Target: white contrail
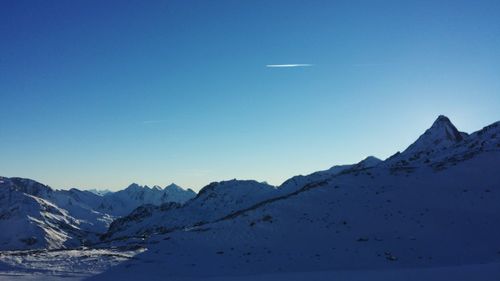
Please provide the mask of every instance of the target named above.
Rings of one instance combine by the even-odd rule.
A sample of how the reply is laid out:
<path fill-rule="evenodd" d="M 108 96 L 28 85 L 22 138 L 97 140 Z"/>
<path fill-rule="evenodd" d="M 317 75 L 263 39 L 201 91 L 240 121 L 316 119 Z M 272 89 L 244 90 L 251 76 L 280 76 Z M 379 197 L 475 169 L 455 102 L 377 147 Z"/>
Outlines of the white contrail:
<path fill-rule="evenodd" d="M 306 67 L 313 66 L 313 64 L 268 64 L 270 65 L 266 65 L 266 67 L 271 68 L 283 68 L 300 67 Z"/>

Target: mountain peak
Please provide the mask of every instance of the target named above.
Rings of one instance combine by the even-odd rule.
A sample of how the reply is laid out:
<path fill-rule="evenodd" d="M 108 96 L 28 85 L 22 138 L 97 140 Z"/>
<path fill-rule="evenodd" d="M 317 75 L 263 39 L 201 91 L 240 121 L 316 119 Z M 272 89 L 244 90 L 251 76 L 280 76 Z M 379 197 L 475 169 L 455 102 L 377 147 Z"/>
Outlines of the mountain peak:
<path fill-rule="evenodd" d="M 443 115 L 439 115 L 438 117 L 433 124 L 433 126 L 437 124 L 444 123 L 452 124 L 451 123 L 451 122 L 449 118 L 447 116 Z"/>
<path fill-rule="evenodd" d="M 174 183 L 172 183 L 170 184 L 163 189 L 182 189 L 181 187 Z"/>
<path fill-rule="evenodd" d="M 430 128 L 425 131 L 420 137 L 403 152 L 399 158 L 420 153 L 426 151 L 430 151 L 439 150 L 462 141 L 467 134 L 459 131 L 453 124 L 448 117 L 443 115 L 439 115 Z"/>
<path fill-rule="evenodd" d="M 139 190 L 143 189 L 143 186 L 140 186 L 140 185 L 136 183 L 133 183 L 129 185 L 125 190 L 130 191 Z"/>
<path fill-rule="evenodd" d="M 447 117 L 443 115 L 439 115 L 438 118 L 437 118 L 429 129 L 451 128 L 451 131 L 455 131 L 458 132 L 457 128 L 451 123 L 450 118 Z"/>
<path fill-rule="evenodd" d="M 424 134 L 430 135 L 430 133 L 434 134 L 436 138 L 437 137 L 441 138 L 441 140 L 445 140 L 453 142 L 458 142 L 463 140 L 463 135 L 453 124 L 448 117 L 440 114 L 431 127 L 431 128 L 427 130 Z"/>

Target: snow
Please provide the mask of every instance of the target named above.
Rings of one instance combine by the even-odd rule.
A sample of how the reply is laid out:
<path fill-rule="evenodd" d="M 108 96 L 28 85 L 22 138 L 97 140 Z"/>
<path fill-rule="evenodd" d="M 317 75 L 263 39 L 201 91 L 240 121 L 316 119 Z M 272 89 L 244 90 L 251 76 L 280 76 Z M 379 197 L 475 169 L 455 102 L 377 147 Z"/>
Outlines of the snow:
<path fill-rule="evenodd" d="M 125 215 L 136 208 L 148 202 L 160 203 L 165 202 L 185 202 L 196 195 L 192 190 L 185 190 L 178 186 L 174 185 L 164 189 L 152 189 L 135 184 L 129 189 L 100 196 L 88 191 L 82 191 L 74 188 L 69 190 L 54 190 L 48 186 L 30 179 L 1 177 L 0 192 L 0 228 L 7 230 L 0 232 L 0 249 L 4 250 L 49 248 L 47 249 L 74 247 L 98 241 L 98 235 L 105 232 L 113 220 L 120 216 Z"/>
<path fill-rule="evenodd" d="M 131 250 L 103 249 L 99 249 L 79 248 L 81 249 L 67 250 L 5 251 L 0 253 L 0 280 L 10 280 L 14 277 L 18 280 L 82 280 L 88 277 L 102 272 L 110 267 L 131 259 L 136 255 L 146 250 L 142 248 Z"/>
<path fill-rule="evenodd" d="M 311 174 L 304 176 L 302 175 L 293 177 L 282 184 L 278 189 L 280 195 L 284 195 L 289 194 L 295 192 L 299 190 L 309 183 L 316 182 L 327 179 L 331 177 L 350 170 L 356 170 L 370 168 L 376 166 L 383 161 L 373 156 L 368 156 L 368 157 L 359 162 L 355 164 L 342 165 L 338 165 L 334 166 L 327 170 L 315 172 Z"/>
<path fill-rule="evenodd" d="M 172 229 L 190 227 L 202 223 L 214 221 L 222 218 L 244 208 L 249 207 L 272 197 L 276 194 L 276 188 L 267 184 L 254 181 L 236 180 L 230 180 L 231 181 L 216 182 L 209 184 L 200 191 L 196 197 L 182 205 L 163 205 L 154 212 L 151 212 L 152 207 L 142 209 L 142 215 L 138 212 L 134 212 L 127 216 L 116 220 L 110 227 L 106 237 L 108 239 L 142 235 L 147 233 L 162 232 Z"/>
<path fill-rule="evenodd" d="M 80 221 L 69 215 L 67 211 L 58 207 L 47 200 L 11 189 L 5 188 L 0 188 L 0 230 L 0 249 L 18 249 L 41 248 L 58 248 L 71 245 L 80 245 L 79 238 L 84 235 L 80 228 Z"/>
<path fill-rule="evenodd" d="M 494 262 L 500 262 L 499 249 L 500 228 L 496 222 L 500 220 L 500 176 L 496 166 L 482 164 L 500 161 L 500 152 L 481 155 L 445 170 L 434 172 L 430 167 L 423 167 L 409 174 L 394 175 L 382 167 L 362 172 L 339 175 L 318 186 L 242 213 L 232 218 L 191 228 L 150 236 L 150 249 L 135 260 L 117 266 L 93 280 L 105 280 L 111 276 L 119 277 L 125 274 L 131 278 L 150 276 L 147 272 L 154 272 L 151 276 L 201 277 L 217 275 L 254 274 L 258 273 L 296 271 L 308 272 L 340 270 L 397 270 L 410 267 L 442 267 Z"/>
<path fill-rule="evenodd" d="M 455 266 L 424 268 L 407 268 L 392 270 L 346 270 L 324 271 L 302 272 L 279 272 L 263 274 L 223 276 L 201 277 L 184 277 L 154 276 L 146 280 L 149 281 L 161 280 L 190 281 L 197 281 L 201 280 L 210 281 L 301 281 L 309 280 L 320 281 L 340 280 L 349 281 L 381 280 L 382 281 L 422 281 L 420 280 L 433 281 L 451 280 L 460 281 L 480 280 L 485 281 L 497 281 L 500 274 L 500 263 L 489 263 L 487 264 L 478 264 Z M 23 281 L 40 280 L 55 281 L 74 281 L 87 280 L 91 274 L 79 274 L 71 272 L 65 273 L 50 273 L 5 271 L 0 273 L 0 281 L 12 280 L 13 276 L 16 280 Z M 121 276 L 120 279 L 108 279 L 111 280 L 138 280 Z"/>
<path fill-rule="evenodd" d="M 411 145 L 404 151 L 407 153 L 413 153 L 430 148 L 437 150 L 454 144 L 459 142 L 463 140 L 468 134 L 460 132 L 457 129 L 446 116 L 440 115 L 435 121 L 431 127 Z"/>
<path fill-rule="evenodd" d="M 97 195 L 102 196 L 113 191 L 109 190 L 110 189 L 88 189 L 85 191 L 88 191 Z"/>
<path fill-rule="evenodd" d="M 108 240 L 126 237 L 140 236 L 146 234 L 159 233 L 182 228 L 189 228 L 197 225 L 217 221 L 260 203 L 278 198 L 296 192 L 307 184 L 326 179 L 344 172 L 366 169 L 376 166 L 383 161 L 372 156 L 370 156 L 356 164 L 335 166 L 325 171 L 317 172 L 307 176 L 297 176 L 287 181 L 277 189 L 269 184 L 246 180 L 234 180 L 212 183 L 203 188 L 194 199 L 181 206 L 173 206 L 158 208 L 154 212 L 152 207 L 141 209 L 142 214 L 135 212 L 114 221 L 103 238 Z"/>
<path fill-rule="evenodd" d="M 164 203 L 174 202 L 183 203 L 195 197 L 196 193 L 190 189 L 184 189 L 174 184 L 172 184 L 162 189 L 157 186 L 153 188 L 152 188 L 134 183 L 123 190 L 106 194 L 102 196 L 102 200 L 100 204 L 97 208 L 97 210 L 117 216 L 124 216 L 128 214 L 133 210 L 141 205 L 148 204 L 160 205 Z"/>

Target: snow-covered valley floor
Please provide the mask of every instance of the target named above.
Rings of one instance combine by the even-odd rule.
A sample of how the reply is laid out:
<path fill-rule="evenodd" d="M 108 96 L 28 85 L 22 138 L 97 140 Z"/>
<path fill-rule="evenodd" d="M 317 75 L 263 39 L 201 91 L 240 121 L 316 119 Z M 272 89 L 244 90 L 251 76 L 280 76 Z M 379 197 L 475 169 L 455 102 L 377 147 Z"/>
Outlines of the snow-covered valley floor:
<path fill-rule="evenodd" d="M 69 281 L 78 280 L 83 280 L 90 276 L 95 275 L 107 269 L 124 261 L 132 259 L 135 255 L 144 251 L 145 249 L 141 248 L 126 251 L 114 249 L 84 249 L 60 250 L 43 250 L 21 251 L 4 251 L 0 252 L 0 280 L 65 280 Z"/>
<path fill-rule="evenodd" d="M 45 251 L 16 251 L 0 253 L 0 281 L 17 280 L 26 281 L 31 280 L 70 281 L 85 280 L 100 273 L 108 268 L 127 260 L 134 259 L 134 256 L 145 250 L 142 248 L 134 251 L 120 251 L 113 249 L 92 249 Z M 500 262 L 482 264 L 476 264 L 435 267 L 382 269 L 378 270 L 335 270 L 304 272 L 279 272 L 251 275 L 244 275 L 192 277 L 188 276 L 176 277 L 159 275 L 149 280 L 197 281 L 201 280 L 214 281 L 227 281 L 231 280 L 238 281 L 266 281 L 270 280 L 283 281 L 300 281 L 304 280 L 313 281 L 339 280 L 346 281 L 376 280 L 393 281 L 448 280 L 463 281 L 470 280 L 497 281 L 500 277 Z"/>
<path fill-rule="evenodd" d="M 458 266 L 423 268 L 407 268 L 388 270 L 359 270 L 355 271 L 351 270 L 320 271 L 310 272 L 286 272 L 257 275 L 235 276 L 196 278 L 162 279 L 164 280 L 187 281 L 197 281 L 201 280 L 212 281 L 227 281 L 231 280 L 238 281 L 317 281 L 330 281 L 334 280 L 347 281 L 364 281 L 368 280 L 399 281 L 440 281 L 444 280 L 465 281 L 481 280 L 484 281 L 498 281 L 500 276 L 500 263 L 491 263 L 489 264 L 466 265 Z"/>

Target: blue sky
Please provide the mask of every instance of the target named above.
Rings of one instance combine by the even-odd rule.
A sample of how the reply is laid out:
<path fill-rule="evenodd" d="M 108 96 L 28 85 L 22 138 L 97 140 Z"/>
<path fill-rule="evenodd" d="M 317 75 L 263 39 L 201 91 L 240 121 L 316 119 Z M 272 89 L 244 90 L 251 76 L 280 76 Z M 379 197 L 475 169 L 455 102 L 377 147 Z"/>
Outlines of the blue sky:
<path fill-rule="evenodd" d="M 494 1 L 226 1 L 1 1 L 0 9 L 0 175 L 30 177 L 57 188 L 70 187 L 120 189 L 132 182 L 166 185 L 172 182 L 197 190 L 210 182 L 235 178 L 252 179 L 277 184 L 294 175 L 308 173 L 335 165 L 356 162 L 369 155 L 385 158 L 409 145 L 441 114 L 448 115 L 460 130 L 471 132 L 500 119 L 500 1 Z M 311 64 L 299 67 L 265 67 L 272 64 Z"/>

